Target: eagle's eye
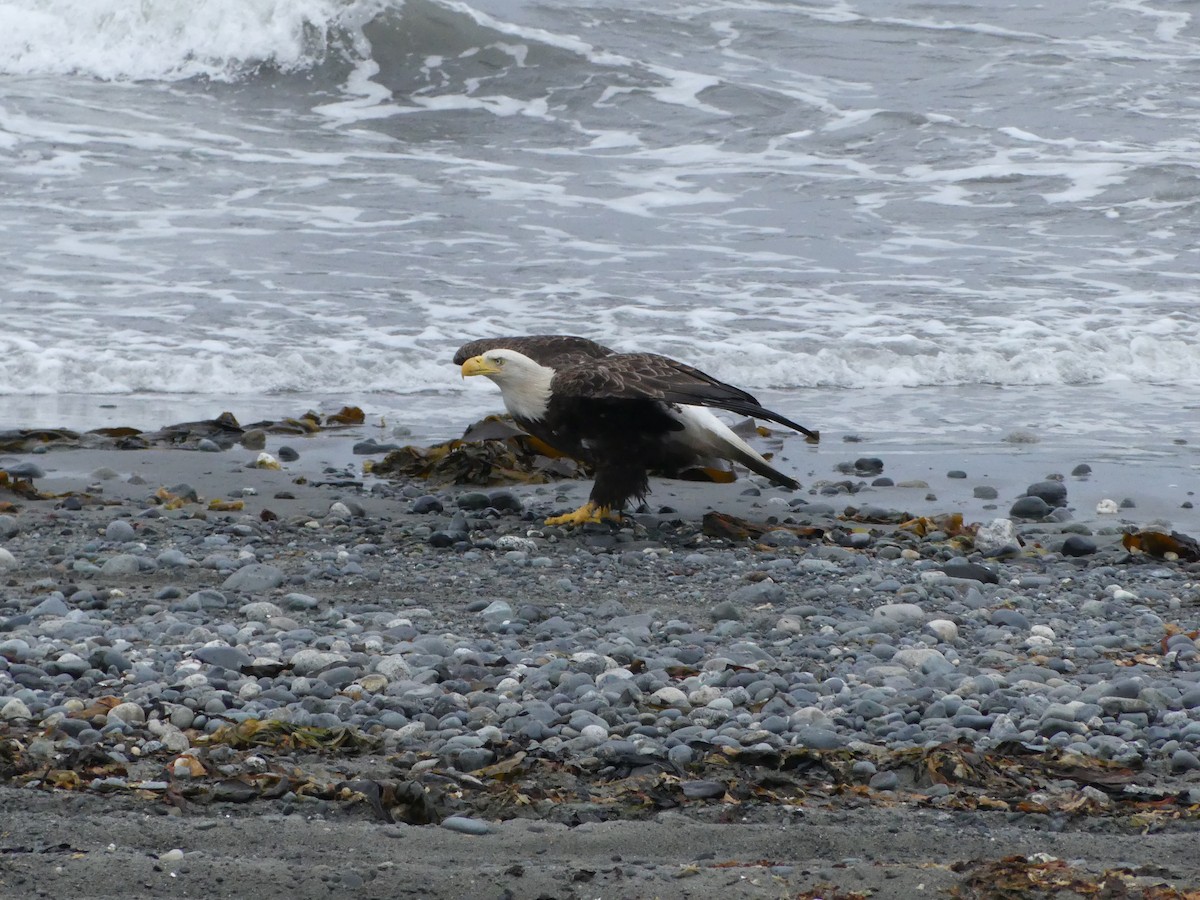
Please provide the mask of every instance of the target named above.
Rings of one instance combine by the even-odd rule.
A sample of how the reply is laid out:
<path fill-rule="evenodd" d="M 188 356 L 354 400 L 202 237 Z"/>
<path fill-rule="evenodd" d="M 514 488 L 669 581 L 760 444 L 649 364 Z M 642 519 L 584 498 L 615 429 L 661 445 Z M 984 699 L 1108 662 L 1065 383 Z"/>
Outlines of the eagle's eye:
<path fill-rule="evenodd" d="M 502 367 L 505 363 L 505 359 L 497 357 L 493 361 L 498 367 Z"/>

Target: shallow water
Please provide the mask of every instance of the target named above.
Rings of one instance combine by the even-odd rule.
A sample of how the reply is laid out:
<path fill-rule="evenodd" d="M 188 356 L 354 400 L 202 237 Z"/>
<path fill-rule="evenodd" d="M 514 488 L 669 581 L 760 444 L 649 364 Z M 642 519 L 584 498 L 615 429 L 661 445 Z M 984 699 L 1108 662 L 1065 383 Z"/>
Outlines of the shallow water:
<path fill-rule="evenodd" d="M 1126 458 L 1194 436 L 1200 371 L 1200 309 L 1196 302 L 1198 29 L 1187 9 L 1141 2 L 1070 3 L 1039 9 L 972 4 L 667 2 L 658 4 L 311 0 L 303 4 L 206 0 L 187 7 L 153 2 L 34 0 L 33 12 L 0 6 L 0 220 L 6 251 L 0 266 L 0 389 L 7 425 L 156 425 L 233 410 L 242 421 L 352 401 L 419 436 L 445 436 L 498 405 L 491 386 L 462 381 L 448 359 L 463 339 L 495 333 L 568 332 L 687 359 L 828 434 L 872 432 L 970 447 L 1021 429 Z"/>

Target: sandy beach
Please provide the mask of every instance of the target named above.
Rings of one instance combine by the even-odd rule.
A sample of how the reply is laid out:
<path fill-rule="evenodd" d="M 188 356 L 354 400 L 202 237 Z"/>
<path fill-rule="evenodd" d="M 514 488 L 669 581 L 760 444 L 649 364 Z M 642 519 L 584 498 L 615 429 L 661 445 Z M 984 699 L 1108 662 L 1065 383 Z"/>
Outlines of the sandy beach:
<path fill-rule="evenodd" d="M 269 436 L 268 453 L 290 445 L 300 455 L 277 470 L 254 467 L 258 449 L 76 449 L 0 454 L 0 469 L 37 465 L 36 495 L 5 491 L 0 624 L 0 894 L 6 897 L 319 897 L 756 897 L 1073 896 L 1102 884 L 1114 896 L 1186 897 L 1200 888 L 1194 861 L 1196 809 L 1200 809 L 1199 698 L 1188 695 L 1200 666 L 1189 632 L 1197 627 L 1199 563 L 1127 553 L 1121 532 L 1149 528 L 1199 535 L 1189 448 L 1129 464 L 1047 442 L 954 449 L 829 440 L 818 449 L 786 441 L 776 458 L 804 483 L 795 495 L 743 479 L 729 486 L 656 481 L 648 508 L 618 529 L 546 530 L 540 520 L 585 498 L 586 481 L 515 487 L 432 487 L 364 476 L 353 444 L 376 433 L 370 425 L 306 436 Z M 955 513 L 968 525 L 1005 517 L 1027 486 L 1061 473 L 1070 516 L 1015 521 L 1017 552 L 987 557 L 948 529 Z M 768 526 L 769 535 L 737 542 L 703 534 L 712 510 Z M 852 464 L 874 456 L 895 484 L 874 487 Z M 1092 543 L 1087 555 L 1063 553 L 1071 534 Z M 1133 501 L 1114 516 L 1095 512 L 1102 500 Z M 900 523 L 926 516 L 924 534 Z"/>

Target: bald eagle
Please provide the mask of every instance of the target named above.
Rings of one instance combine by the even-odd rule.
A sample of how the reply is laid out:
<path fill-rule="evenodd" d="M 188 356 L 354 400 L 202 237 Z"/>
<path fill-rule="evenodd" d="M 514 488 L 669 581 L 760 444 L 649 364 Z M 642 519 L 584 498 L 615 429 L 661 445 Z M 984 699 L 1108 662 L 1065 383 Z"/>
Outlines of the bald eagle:
<path fill-rule="evenodd" d="M 795 489 L 800 484 L 776 469 L 706 408 L 714 407 L 782 424 L 817 442 L 820 435 L 764 407 L 749 393 L 720 381 L 692 367 L 663 356 L 645 353 L 620 353 L 581 337 L 543 335 L 475 340 L 460 347 L 454 358 L 464 376 L 483 375 L 498 384 L 506 407 L 519 427 L 561 452 L 595 467 L 595 480 L 588 503 L 571 513 L 546 520 L 548 525 L 595 523 L 619 510 L 632 498 L 643 499 L 649 490 L 648 469 L 674 473 L 719 459 L 738 462 L 776 484 Z"/>

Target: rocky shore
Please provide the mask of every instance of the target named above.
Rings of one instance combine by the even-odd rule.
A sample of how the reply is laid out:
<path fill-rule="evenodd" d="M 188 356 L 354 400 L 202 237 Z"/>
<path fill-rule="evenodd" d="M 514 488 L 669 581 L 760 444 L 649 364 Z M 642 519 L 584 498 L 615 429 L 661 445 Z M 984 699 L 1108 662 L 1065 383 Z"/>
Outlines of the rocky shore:
<path fill-rule="evenodd" d="M 744 479 L 731 486 L 657 482 L 649 505 L 619 526 L 549 529 L 541 520 L 584 499 L 586 482 L 465 489 L 364 477 L 350 433 L 271 441 L 278 469 L 248 448 L 86 449 L 4 457 L 0 544 L 0 806 L 7 824 L 0 848 L 0 892 L 5 896 L 129 896 L 171 889 L 195 896 L 465 896 L 912 896 L 946 890 L 984 898 L 995 884 L 1098 885 L 1175 897 L 1200 888 L 1191 851 L 1200 804 L 1200 565 L 1186 540 L 1191 504 L 1178 488 L 1179 521 L 1163 522 L 1156 509 L 1072 459 L 993 465 L 987 484 L 953 468 L 916 483 L 889 479 L 887 458 L 818 458 L 798 493 Z M 1131 545 L 1128 536 L 1176 530 L 1175 544 Z"/>

